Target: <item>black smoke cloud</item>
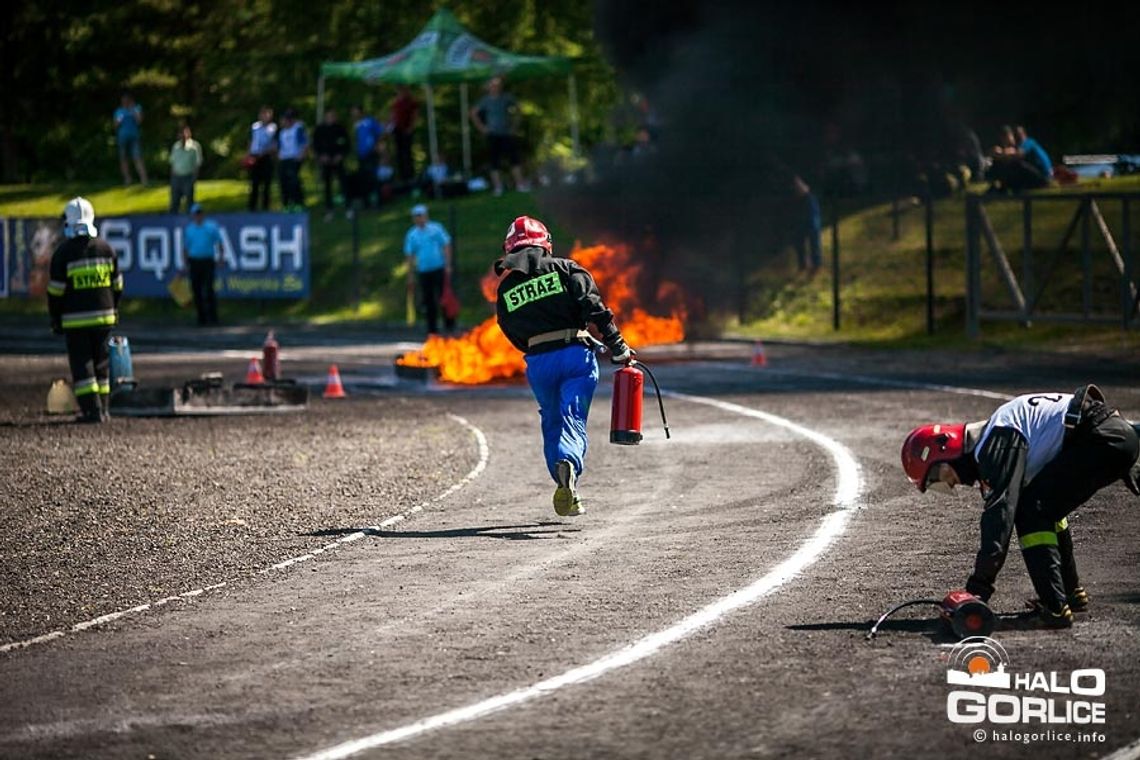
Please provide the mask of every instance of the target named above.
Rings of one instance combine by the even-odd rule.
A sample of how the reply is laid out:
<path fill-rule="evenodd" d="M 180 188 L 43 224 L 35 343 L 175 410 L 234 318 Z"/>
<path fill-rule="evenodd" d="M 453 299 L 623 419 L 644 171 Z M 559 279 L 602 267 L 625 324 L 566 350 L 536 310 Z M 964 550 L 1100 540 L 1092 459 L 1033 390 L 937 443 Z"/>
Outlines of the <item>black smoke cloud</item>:
<path fill-rule="evenodd" d="M 881 197 L 912 190 L 913 168 L 939 156 L 951 124 L 966 123 L 988 147 L 1002 123 L 1025 123 L 1054 153 L 1140 149 L 1140 128 L 1135 97 L 1140 62 L 1134 45 L 1110 42 L 1113 27 L 1137 29 L 1138 10 L 1127 10 L 1109 26 L 1093 7 L 1045 9 L 1028 5 L 964 3 L 797 3 L 600 0 L 595 5 L 596 37 L 625 87 L 646 97 L 655 117 L 655 152 L 641 159 L 616 162 L 604 152 L 595 157 L 598 179 L 589 185 L 548 195 L 544 203 L 565 225 L 598 238 L 616 238 L 639 246 L 655 277 L 679 278 L 710 304 L 740 312 L 755 261 L 782 250 L 788 239 L 792 176 L 803 176 L 821 199 L 831 190 L 848 191 L 825 167 L 829 155 L 861 154 L 866 170 L 865 194 Z"/>

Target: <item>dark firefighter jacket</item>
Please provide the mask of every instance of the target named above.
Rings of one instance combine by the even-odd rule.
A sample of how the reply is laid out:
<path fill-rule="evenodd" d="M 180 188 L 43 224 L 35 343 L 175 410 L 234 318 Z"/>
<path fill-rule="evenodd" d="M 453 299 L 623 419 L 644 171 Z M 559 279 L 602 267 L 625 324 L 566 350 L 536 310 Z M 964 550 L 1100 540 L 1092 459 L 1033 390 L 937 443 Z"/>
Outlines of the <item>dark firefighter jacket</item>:
<path fill-rule="evenodd" d="M 495 263 L 495 274 L 505 274 L 499 284 L 496 305 L 498 323 L 503 332 L 514 346 L 525 353 L 536 353 L 560 348 L 559 343 L 547 343 L 528 348 L 528 341 L 532 336 L 563 329 L 583 329 L 591 324 L 595 326 L 603 342 L 612 348 L 622 344 L 622 338 L 613 320 L 613 313 L 604 304 L 592 275 L 579 264 L 569 259 L 554 257 L 539 247 L 529 246 L 510 252 Z"/>
<path fill-rule="evenodd" d="M 98 238 L 79 236 L 66 240 L 57 247 L 52 257 L 47 292 L 53 330 L 68 330 L 114 326 L 117 322 L 117 307 L 123 288 L 123 279 L 118 267 L 116 254 L 106 242 Z"/>
<path fill-rule="evenodd" d="M 984 509 L 981 521 L 981 545 L 976 558 L 974 571 L 967 582 L 966 589 L 986 601 L 994 593 L 994 583 L 1007 555 L 1024 478 L 1028 448 L 1027 440 L 1014 428 L 995 427 L 977 454 L 978 475 L 983 484 Z"/>

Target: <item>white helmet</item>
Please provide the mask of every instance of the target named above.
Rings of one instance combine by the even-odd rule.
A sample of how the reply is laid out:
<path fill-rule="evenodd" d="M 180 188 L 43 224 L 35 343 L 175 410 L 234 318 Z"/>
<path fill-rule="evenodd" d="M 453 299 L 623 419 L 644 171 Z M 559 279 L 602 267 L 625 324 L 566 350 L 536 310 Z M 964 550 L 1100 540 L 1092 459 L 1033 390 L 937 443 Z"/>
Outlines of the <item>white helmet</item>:
<path fill-rule="evenodd" d="M 64 235 L 68 238 L 79 236 L 95 237 L 98 233 L 94 223 L 95 215 L 92 204 L 86 199 L 82 197 L 76 197 L 67 203 L 64 210 Z"/>

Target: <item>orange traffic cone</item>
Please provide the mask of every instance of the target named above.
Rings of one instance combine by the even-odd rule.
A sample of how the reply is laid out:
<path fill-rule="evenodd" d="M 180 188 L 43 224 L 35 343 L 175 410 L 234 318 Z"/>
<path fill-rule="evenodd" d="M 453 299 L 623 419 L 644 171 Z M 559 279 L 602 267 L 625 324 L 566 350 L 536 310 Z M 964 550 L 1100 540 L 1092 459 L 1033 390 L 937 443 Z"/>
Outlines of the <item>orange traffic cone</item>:
<path fill-rule="evenodd" d="M 334 364 L 330 366 L 328 374 L 326 388 L 323 394 L 323 398 L 346 398 L 346 394 L 342 383 L 337 365 Z"/>
<path fill-rule="evenodd" d="M 761 341 L 756 341 L 754 344 L 752 358 L 751 362 L 752 366 L 758 366 L 763 367 L 767 365 L 767 360 L 764 346 Z"/>
<path fill-rule="evenodd" d="M 262 374 L 261 368 L 259 360 L 255 357 L 250 359 L 245 380 L 245 384 L 264 384 L 265 380 Z"/>

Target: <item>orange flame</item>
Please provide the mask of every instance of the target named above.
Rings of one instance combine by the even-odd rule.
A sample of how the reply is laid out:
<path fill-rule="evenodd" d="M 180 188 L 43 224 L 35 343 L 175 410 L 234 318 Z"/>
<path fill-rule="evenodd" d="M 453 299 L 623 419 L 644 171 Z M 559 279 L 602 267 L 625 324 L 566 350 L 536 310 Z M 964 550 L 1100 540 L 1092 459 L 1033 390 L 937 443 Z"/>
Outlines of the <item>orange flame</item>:
<path fill-rule="evenodd" d="M 655 302 L 669 311 L 669 316 L 653 316 L 637 305 L 637 286 L 641 268 L 626 245 L 597 245 L 586 248 L 575 248 L 569 256 L 591 272 L 602 294 L 604 303 L 614 312 L 616 322 L 625 340 L 635 348 L 658 344 L 678 342 L 684 339 L 683 321 L 686 315 L 683 294 L 679 286 L 664 280 L 655 292 Z M 402 355 L 396 362 L 406 366 L 438 368 L 441 381 L 464 384 L 479 384 L 520 375 L 526 370 L 523 355 L 512 345 L 498 327 L 496 318 L 492 316 L 462 336 L 451 338 L 431 335 L 421 349 Z M 481 289 L 490 302 L 495 302 L 499 277 L 491 273 L 482 278 Z"/>

